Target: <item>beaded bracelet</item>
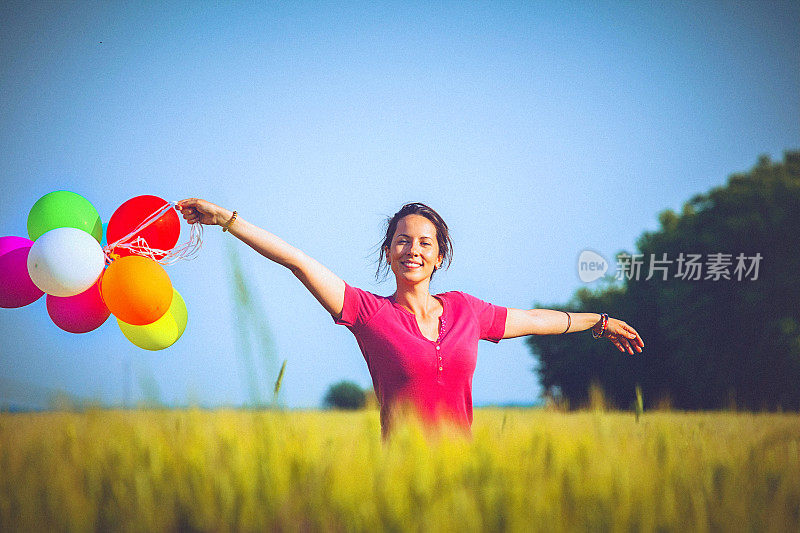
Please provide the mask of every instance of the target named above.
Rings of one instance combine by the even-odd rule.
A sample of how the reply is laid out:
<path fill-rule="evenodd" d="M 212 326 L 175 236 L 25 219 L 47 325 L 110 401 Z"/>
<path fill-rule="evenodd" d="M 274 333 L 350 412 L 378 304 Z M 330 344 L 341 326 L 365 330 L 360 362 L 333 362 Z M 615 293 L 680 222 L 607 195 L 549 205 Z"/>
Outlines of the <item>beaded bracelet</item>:
<path fill-rule="evenodd" d="M 598 338 L 604 337 L 603 336 L 605 332 L 608 320 L 608 316 L 606 313 L 602 313 L 601 316 L 601 330 L 599 334 L 592 330 L 592 334 L 595 339 L 600 339 Z"/>
<path fill-rule="evenodd" d="M 568 332 L 571 326 L 571 316 L 568 312 L 564 311 L 561 311 L 566 313 L 568 318 L 568 325 L 566 329 L 562 334 L 564 334 Z"/>
<path fill-rule="evenodd" d="M 231 219 L 223 226 L 222 230 L 223 232 L 227 232 L 237 217 L 238 213 L 234 209 Z"/>

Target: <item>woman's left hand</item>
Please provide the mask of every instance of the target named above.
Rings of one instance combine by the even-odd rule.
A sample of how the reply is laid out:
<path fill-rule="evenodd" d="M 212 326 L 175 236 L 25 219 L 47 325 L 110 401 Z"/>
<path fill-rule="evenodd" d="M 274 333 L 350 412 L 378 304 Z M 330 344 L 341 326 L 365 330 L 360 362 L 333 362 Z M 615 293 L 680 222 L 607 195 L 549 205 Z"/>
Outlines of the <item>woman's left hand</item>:
<path fill-rule="evenodd" d="M 603 337 L 608 339 L 622 352 L 626 351 L 633 356 L 635 351 L 641 354 L 644 344 L 642 338 L 633 328 L 623 321 L 609 317 Z"/>

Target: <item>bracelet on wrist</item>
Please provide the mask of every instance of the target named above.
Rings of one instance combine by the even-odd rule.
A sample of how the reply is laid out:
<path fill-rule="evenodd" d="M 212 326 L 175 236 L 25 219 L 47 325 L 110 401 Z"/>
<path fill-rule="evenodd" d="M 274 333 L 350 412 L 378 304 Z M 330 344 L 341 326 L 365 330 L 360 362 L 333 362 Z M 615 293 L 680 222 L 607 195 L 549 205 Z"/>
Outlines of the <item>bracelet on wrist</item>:
<path fill-rule="evenodd" d="M 238 214 L 237 211 L 234 210 L 230 219 L 227 223 L 223 225 L 222 230 L 223 232 L 227 232 L 236 219 Z"/>
<path fill-rule="evenodd" d="M 601 318 L 599 322 L 601 324 L 600 333 L 596 332 L 593 328 L 592 333 L 593 337 L 596 339 L 603 337 L 606 329 L 609 316 L 605 313 L 601 313 Z"/>

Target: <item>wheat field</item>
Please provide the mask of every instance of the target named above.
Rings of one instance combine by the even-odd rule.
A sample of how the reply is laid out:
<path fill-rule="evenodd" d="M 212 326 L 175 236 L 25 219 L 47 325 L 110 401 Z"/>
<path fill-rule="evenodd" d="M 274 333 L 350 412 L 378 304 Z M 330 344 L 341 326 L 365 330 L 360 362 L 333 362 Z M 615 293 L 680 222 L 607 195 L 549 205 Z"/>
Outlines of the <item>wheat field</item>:
<path fill-rule="evenodd" d="M 566 413 L 529 409 L 475 409 L 472 439 L 424 430 L 411 418 L 386 441 L 381 441 L 378 411 L 340 412 L 321 411 L 171 410 L 98 410 L 0 415 L 0 531 L 616 531 L 800 531 L 800 417 L 796 414 L 646 412 L 636 424 L 633 413 L 592 411 Z"/>

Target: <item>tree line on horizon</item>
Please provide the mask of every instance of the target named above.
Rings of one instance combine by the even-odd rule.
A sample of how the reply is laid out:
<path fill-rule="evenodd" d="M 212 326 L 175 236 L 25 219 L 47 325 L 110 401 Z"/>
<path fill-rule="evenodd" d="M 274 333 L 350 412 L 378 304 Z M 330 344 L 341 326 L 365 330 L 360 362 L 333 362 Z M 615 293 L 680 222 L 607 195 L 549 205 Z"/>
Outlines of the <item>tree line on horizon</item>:
<path fill-rule="evenodd" d="M 618 252 L 615 274 L 608 274 L 596 289 L 580 288 L 567 303 L 535 306 L 582 312 L 606 312 L 631 324 L 642 336 L 646 344 L 643 353 L 631 356 L 586 335 L 529 336 L 525 342 L 539 363 L 537 371 L 546 395 L 574 407 L 588 404 L 590 389 L 600 387 L 611 404 L 624 409 L 633 403 L 637 385 L 641 386 L 646 406 L 665 405 L 681 409 L 707 409 L 734 408 L 752 410 L 800 409 L 800 181 L 800 151 L 787 151 L 779 163 L 763 155 L 749 172 L 730 175 L 727 184 L 690 198 L 678 213 L 668 208 L 659 215 L 660 230 L 643 233 L 636 242 L 637 253 Z"/>

